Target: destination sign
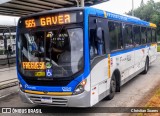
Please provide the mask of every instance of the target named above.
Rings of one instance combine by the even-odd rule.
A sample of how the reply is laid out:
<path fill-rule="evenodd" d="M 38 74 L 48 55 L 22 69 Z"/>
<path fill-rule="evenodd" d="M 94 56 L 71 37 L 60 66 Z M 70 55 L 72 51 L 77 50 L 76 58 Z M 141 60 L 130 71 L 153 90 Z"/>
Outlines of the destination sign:
<path fill-rule="evenodd" d="M 23 69 L 30 70 L 41 70 L 46 69 L 45 64 L 45 62 L 22 62 L 22 65 Z"/>
<path fill-rule="evenodd" d="M 67 13 L 63 14 L 56 14 L 45 16 L 41 16 L 37 18 L 32 18 L 24 20 L 25 28 L 34 28 L 38 26 L 44 27 L 46 26 L 59 25 L 72 23 L 76 23 L 77 19 L 76 21 L 77 17 L 76 19 L 76 13 Z"/>

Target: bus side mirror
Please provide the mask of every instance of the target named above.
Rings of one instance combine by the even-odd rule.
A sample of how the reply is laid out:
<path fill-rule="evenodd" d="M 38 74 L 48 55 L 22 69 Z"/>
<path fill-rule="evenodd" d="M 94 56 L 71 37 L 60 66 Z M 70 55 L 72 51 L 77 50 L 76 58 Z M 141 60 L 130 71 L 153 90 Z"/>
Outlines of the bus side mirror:
<path fill-rule="evenodd" d="M 101 44 L 103 43 L 103 38 L 102 40 L 103 36 L 102 29 L 103 28 L 99 27 L 96 29 L 96 35 L 97 39 L 96 37 L 98 43 Z"/>

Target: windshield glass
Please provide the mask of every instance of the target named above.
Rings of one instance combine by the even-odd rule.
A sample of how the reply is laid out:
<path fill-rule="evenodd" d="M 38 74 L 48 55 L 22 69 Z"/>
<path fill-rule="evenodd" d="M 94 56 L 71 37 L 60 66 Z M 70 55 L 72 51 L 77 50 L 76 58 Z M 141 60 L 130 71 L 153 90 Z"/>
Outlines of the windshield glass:
<path fill-rule="evenodd" d="M 35 76 L 40 77 L 38 76 L 51 77 L 67 77 L 71 76 L 75 74 L 83 69 L 83 32 L 82 28 L 70 28 L 72 29 L 62 27 L 58 29 L 49 30 L 45 31 L 41 31 L 31 32 L 33 31 L 22 33 L 20 34 L 18 44 L 19 55 L 18 61 L 19 59 L 19 66 L 20 72 L 26 76 Z"/>

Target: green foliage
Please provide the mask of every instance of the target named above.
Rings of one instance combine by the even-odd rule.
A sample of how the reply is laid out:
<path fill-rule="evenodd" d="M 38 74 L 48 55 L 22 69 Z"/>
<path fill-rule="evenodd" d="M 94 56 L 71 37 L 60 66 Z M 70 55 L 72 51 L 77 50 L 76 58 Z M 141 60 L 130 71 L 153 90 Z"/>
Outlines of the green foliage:
<path fill-rule="evenodd" d="M 157 52 L 160 52 L 160 46 L 157 47 Z"/>
<path fill-rule="evenodd" d="M 156 2 L 156 3 L 152 0 L 151 0 L 147 2 L 147 4 L 142 5 L 136 9 L 135 8 L 134 13 L 135 17 L 138 17 L 143 20 L 154 23 L 157 25 L 157 34 L 159 35 L 158 39 L 160 42 L 160 2 Z M 132 13 L 132 11 L 130 11 L 126 14 L 131 15 Z"/>

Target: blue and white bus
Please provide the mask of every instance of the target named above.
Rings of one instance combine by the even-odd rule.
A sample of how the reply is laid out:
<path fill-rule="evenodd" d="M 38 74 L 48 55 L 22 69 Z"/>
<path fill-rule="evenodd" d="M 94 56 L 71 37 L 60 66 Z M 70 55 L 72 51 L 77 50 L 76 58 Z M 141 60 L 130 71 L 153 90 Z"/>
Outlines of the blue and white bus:
<path fill-rule="evenodd" d="M 23 102 L 40 105 L 46 105 L 74 107 L 91 107 L 100 101 L 105 98 L 112 99 L 116 92 L 120 92 L 121 86 L 140 73 L 146 74 L 149 68 L 149 66 L 156 58 L 157 47 L 156 30 L 156 25 L 133 17 L 121 15 L 88 7 L 83 8 L 71 8 L 47 11 L 22 17 L 19 20 L 17 31 L 17 73 L 19 81 L 20 93 Z"/>

